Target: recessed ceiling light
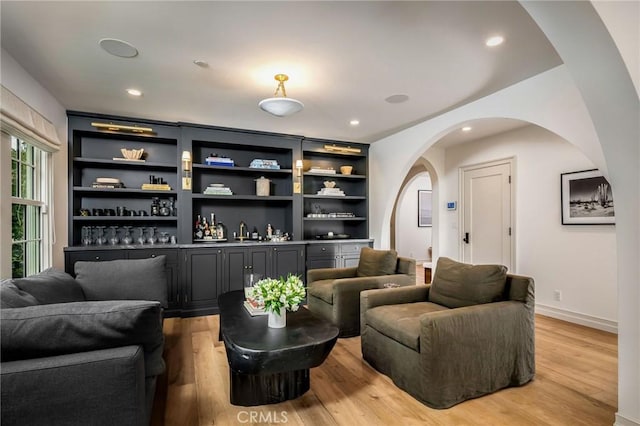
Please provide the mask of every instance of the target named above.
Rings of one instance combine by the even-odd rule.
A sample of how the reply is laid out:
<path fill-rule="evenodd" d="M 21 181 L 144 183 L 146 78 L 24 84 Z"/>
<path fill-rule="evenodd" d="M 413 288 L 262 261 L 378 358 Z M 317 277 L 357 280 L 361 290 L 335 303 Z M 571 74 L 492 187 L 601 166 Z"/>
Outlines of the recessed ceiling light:
<path fill-rule="evenodd" d="M 499 45 L 503 43 L 504 41 L 504 37 L 496 35 L 488 38 L 485 43 L 487 47 L 494 47 Z"/>
<path fill-rule="evenodd" d="M 207 68 L 209 67 L 209 63 L 203 60 L 194 60 L 193 63 L 199 67 L 203 68 Z"/>
<path fill-rule="evenodd" d="M 464 128 L 463 126 L 461 130 L 464 132 L 468 132 L 472 130 L 472 127 L 469 126 L 465 126 Z"/>
<path fill-rule="evenodd" d="M 406 102 L 409 98 L 409 96 L 404 94 L 395 94 L 397 95 L 392 95 L 386 98 L 385 100 L 386 102 L 395 104 L 396 103 L 401 103 Z"/>
<path fill-rule="evenodd" d="M 359 120 L 355 119 L 351 120 L 350 120 L 349 124 L 352 126 L 358 126 L 360 124 Z"/>
<path fill-rule="evenodd" d="M 131 88 L 126 90 L 129 95 L 136 96 L 141 96 L 142 94 L 142 92 L 140 90 Z"/>
<path fill-rule="evenodd" d="M 131 44 L 125 41 L 111 38 L 104 38 L 99 41 L 99 45 L 107 52 L 115 56 L 126 58 L 130 58 L 134 57 L 138 55 L 138 50 Z"/>

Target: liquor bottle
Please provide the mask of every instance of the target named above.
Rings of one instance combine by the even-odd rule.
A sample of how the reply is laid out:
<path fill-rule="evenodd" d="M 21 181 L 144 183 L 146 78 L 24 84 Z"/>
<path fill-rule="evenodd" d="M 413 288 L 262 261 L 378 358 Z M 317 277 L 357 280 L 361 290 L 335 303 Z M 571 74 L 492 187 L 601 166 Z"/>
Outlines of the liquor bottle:
<path fill-rule="evenodd" d="M 201 216 L 199 213 L 197 216 L 195 225 L 194 230 L 194 238 L 197 239 L 202 239 L 204 234 L 203 235 L 203 230 L 201 224 Z"/>
<path fill-rule="evenodd" d="M 266 238 L 269 240 L 271 240 L 273 232 L 273 228 L 272 228 L 271 224 L 269 224 L 267 225 L 266 234 Z"/>
<path fill-rule="evenodd" d="M 209 225 L 207 222 L 206 218 L 203 218 L 203 223 L 202 221 L 204 239 L 211 239 L 212 237 L 212 233 Z"/>
<path fill-rule="evenodd" d="M 213 230 L 214 229 L 216 228 L 216 224 L 215 215 L 212 211 L 211 215 L 211 219 L 210 226 Z"/>

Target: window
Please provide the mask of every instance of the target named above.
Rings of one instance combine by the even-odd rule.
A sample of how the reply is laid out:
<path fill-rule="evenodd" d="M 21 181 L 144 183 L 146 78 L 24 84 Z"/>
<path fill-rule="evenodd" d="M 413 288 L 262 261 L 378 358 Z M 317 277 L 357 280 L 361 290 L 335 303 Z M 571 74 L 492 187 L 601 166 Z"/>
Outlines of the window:
<path fill-rule="evenodd" d="M 50 228 L 47 213 L 49 186 L 49 168 L 50 154 L 18 138 L 11 136 L 11 168 L 12 180 L 11 184 L 12 206 L 12 248 L 11 253 L 12 277 L 18 278 L 39 272 L 50 265 L 49 232 Z"/>

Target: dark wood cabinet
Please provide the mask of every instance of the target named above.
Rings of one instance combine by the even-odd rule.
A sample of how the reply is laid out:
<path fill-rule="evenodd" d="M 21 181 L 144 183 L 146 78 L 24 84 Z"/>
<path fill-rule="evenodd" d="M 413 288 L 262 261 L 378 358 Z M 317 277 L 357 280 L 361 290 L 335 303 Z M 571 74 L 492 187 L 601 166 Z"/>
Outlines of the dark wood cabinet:
<path fill-rule="evenodd" d="M 281 246 L 272 247 L 272 264 L 271 277 L 286 277 L 290 274 L 299 276 L 305 281 L 305 245 L 283 245 Z"/>
<path fill-rule="evenodd" d="M 361 242 L 324 243 L 309 243 L 306 252 L 306 269 L 333 268 L 358 267 L 360 251 L 363 247 L 371 247 L 373 242 L 367 241 Z"/>
<path fill-rule="evenodd" d="M 269 247 L 232 247 L 224 249 L 225 256 L 224 265 L 225 263 L 224 291 L 241 290 L 244 288 L 244 276 L 251 273 L 259 274 L 263 277 L 270 276 L 271 270 L 269 263 L 270 257 Z"/>
<path fill-rule="evenodd" d="M 203 248 L 201 249 L 190 249 L 184 250 L 185 262 L 184 281 L 183 279 L 184 298 L 181 305 L 183 312 L 189 316 L 204 315 L 216 313 L 218 304 L 217 299 L 219 295 L 224 292 L 223 273 L 223 250 L 214 248 Z"/>

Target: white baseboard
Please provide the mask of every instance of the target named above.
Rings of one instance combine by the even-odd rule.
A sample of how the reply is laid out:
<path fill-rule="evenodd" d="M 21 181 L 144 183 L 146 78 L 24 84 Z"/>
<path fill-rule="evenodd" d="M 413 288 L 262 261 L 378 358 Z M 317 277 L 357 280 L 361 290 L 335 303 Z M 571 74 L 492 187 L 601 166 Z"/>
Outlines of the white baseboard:
<path fill-rule="evenodd" d="M 614 426 L 640 426 L 640 421 L 632 420 L 625 417 L 624 417 L 618 413 L 615 414 L 615 419 Z"/>
<path fill-rule="evenodd" d="M 542 315 L 578 324 L 597 329 L 617 334 L 618 330 L 618 322 L 570 311 L 536 303 L 535 312 Z"/>

